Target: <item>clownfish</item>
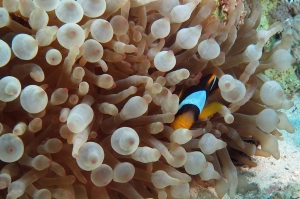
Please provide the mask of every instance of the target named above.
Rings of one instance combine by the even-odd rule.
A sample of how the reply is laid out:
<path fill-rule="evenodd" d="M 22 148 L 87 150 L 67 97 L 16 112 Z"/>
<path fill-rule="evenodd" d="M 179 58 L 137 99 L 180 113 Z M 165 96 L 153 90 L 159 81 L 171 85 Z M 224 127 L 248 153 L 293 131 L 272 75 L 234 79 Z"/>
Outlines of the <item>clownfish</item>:
<path fill-rule="evenodd" d="M 214 114 L 219 111 L 222 107 L 222 103 L 214 102 L 206 105 L 207 96 L 213 92 L 219 89 L 218 86 L 218 79 L 216 75 L 211 74 L 201 78 L 198 84 L 180 92 L 179 97 L 179 106 L 178 111 L 175 116 L 175 120 L 171 123 L 171 127 L 175 130 L 180 128 L 184 128 L 189 129 L 194 123 L 200 119 L 203 119 Z"/>

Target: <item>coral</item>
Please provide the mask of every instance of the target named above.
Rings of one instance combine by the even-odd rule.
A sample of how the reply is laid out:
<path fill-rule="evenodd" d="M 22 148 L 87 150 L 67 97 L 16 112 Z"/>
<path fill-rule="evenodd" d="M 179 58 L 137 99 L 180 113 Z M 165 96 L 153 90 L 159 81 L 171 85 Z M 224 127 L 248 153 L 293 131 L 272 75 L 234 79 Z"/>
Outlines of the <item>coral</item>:
<path fill-rule="evenodd" d="M 281 84 L 284 91 L 288 98 L 292 98 L 294 95 L 299 89 L 300 87 L 299 76 L 298 74 L 298 79 L 296 73 L 297 71 L 295 66 L 294 66 L 292 67 L 291 67 L 287 70 L 282 72 L 278 72 L 272 69 L 269 69 L 264 72 L 265 75 L 275 80 Z"/>
<path fill-rule="evenodd" d="M 291 27 L 291 29 L 290 30 L 293 41 L 292 46 L 292 53 L 295 58 L 296 58 L 298 63 L 300 63 L 300 46 L 299 48 L 300 42 L 300 24 L 299 26 L 300 20 L 300 14 L 299 14 L 295 16 L 289 21 L 288 22 Z"/>
<path fill-rule="evenodd" d="M 291 6 L 290 2 L 286 1 L 282 0 L 284 1 L 280 1 L 276 7 L 272 9 L 271 16 L 274 20 L 282 21 L 282 22 L 289 18 L 291 18 L 293 16 L 291 12 L 291 8 L 292 10 L 293 6 Z"/>
<path fill-rule="evenodd" d="M 288 18 L 294 17 L 296 15 L 300 14 L 300 1 L 298 0 L 282 0 L 275 10 L 274 11 L 276 12 L 272 12 L 275 14 L 271 16 L 275 17 L 273 18 L 275 19 L 284 21 L 285 20 Z M 282 14 L 282 16 L 279 15 Z"/>
<path fill-rule="evenodd" d="M 266 70 L 264 74 L 265 74 L 272 79 L 274 79 L 279 82 L 280 82 L 289 98 L 293 97 L 294 93 L 299 89 L 299 55 L 300 57 L 299 48 L 299 35 L 297 19 L 298 14 L 300 10 L 300 2 L 297 0 L 293 1 L 283 0 L 276 1 L 270 0 L 261 1 L 264 12 L 263 13 L 261 24 L 259 28 L 267 28 L 275 21 L 281 21 L 287 24 L 286 28 L 291 29 L 284 32 L 292 35 L 292 43 L 291 50 L 292 54 L 296 59 L 296 63 L 292 66 L 294 67 L 279 73 L 272 69 Z M 264 48 L 267 52 L 277 45 L 280 38 L 282 38 L 282 32 L 280 32 L 273 37 L 272 37 Z"/>
<path fill-rule="evenodd" d="M 290 30 L 286 32 L 292 35 L 292 48 L 291 48 L 293 56 L 297 59 L 297 60 L 299 64 L 300 55 L 299 51 L 300 35 L 300 28 L 299 24 L 300 20 L 300 1 L 297 0 L 293 1 L 285 1 L 287 0 L 280 2 L 280 4 L 273 10 L 271 15 L 274 20 L 276 20 L 284 22 L 290 26 Z"/>
<path fill-rule="evenodd" d="M 294 134 L 295 129 L 281 109 L 290 109 L 294 103 L 287 99 L 280 84 L 270 80 L 261 73 L 270 68 L 279 71 L 286 71 L 296 61 L 289 53 L 291 35 L 286 29 L 279 44 L 271 50 L 263 52 L 263 48 L 271 37 L 284 29 L 284 23 L 276 22 L 266 30 L 258 30 L 262 8 L 258 0 L 252 0 L 249 14 L 243 15 L 244 5 L 242 1 L 226 0 L 226 18 L 223 23 L 215 16 L 216 2 L 211 0 L 116 0 L 67 0 L 63 1 L 25 0 L 2 0 L 0 4 L 0 172 L 0 198 L 12 199 L 21 197 L 41 199 L 60 198 L 109 198 L 113 199 L 122 198 L 138 199 L 143 198 L 188 198 L 196 196 L 190 193 L 190 186 L 201 186 L 209 199 L 211 195 L 208 190 L 215 189 L 218 198 L 222 198 L 228 191 L 230 198 L 234 198 L 238 186 L 252 188 L 245 178 L 238 176 L 236 165 L 245 164 L 252 167 L 257 165 L 250 157 L 254 155 L 279 159 L 278 140 L 282 139 L 279 128 Z M 211 73 L 219 79 L 219 88 L 198 104 L 219 107 L 214 115 L 207 115 L 194 123 L 190 128 L 172 129 L 171 125 L 179 108 L 180 92 L 197 84 Z"/>

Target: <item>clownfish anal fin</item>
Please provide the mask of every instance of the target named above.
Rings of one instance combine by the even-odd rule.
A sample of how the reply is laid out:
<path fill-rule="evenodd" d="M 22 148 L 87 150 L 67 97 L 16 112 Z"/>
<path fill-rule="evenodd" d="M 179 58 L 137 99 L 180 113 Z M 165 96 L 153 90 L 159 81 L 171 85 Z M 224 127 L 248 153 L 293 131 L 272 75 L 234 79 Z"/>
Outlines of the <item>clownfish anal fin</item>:
<path fill-rule="evenodd" d="M 221 103 L 217 102 L 212 102 L 212 103 L 205 105 L 203 109 L 199 115 L 199 119 L 203 119 L 208 117 L 220 111 L 223 106 Z"/>

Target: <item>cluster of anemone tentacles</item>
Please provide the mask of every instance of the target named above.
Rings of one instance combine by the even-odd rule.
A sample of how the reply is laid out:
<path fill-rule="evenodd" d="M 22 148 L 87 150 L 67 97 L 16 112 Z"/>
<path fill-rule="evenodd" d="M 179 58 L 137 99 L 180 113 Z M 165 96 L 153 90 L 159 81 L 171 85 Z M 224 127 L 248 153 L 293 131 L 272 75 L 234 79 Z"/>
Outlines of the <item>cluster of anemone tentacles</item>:
<path fill-rule="evenodd" d="M 291 34 L 283 34 L 282 40 L 269 52 L 263 52 L 263 47 L 270 37 L 283 29 L 285 25 L 277 21 L 267 30 L 256 31 L 261 15 L 261 4 L 256 0 L 252 0 L 252 12 L 248 14 L 242 26 L 236 29 L 244 7 L 241 1 L 229 0 L 227 21 L 222 23 L 213 14 L 217 3 L 213 0 L 129 0 L 2 0 L 0 4 L 0 181 L 0 198 L 12 199 L 21 198 L 48 199 L 52 198 L 63 199 L 67 198 L 90 199 L 190 198 L 189 189 L 193 182 L 206 182 L 213 187 L 220 198 L 227 193 L 233 199 L 238 185 L 245 185 L 245 178 L 239 178 L 232 160 L 251 166 L 257 165 L 249 157 L 254 155 L 279 158 L 278 141 L 283 139 L 278 129 L 284 129 L 293 134 L 295 130 L 285 115 L 278 109 L 290 109 L 294 104 L 286 98 L 280 85 L 261 74 L 270 67 L 280 71 L 286 70 L 295 60 L 290 54 Z M 217 102 L 222 104 L 218 113 L 193 125 L 191 129 L 181 128 L 174 130 L 169 125 L 174 119 L 179 103 L 178 91 L 198 84 L 204 74 L 215 74 L 219 79 L 219 90 L 208 97 L 207 103 Z"/>

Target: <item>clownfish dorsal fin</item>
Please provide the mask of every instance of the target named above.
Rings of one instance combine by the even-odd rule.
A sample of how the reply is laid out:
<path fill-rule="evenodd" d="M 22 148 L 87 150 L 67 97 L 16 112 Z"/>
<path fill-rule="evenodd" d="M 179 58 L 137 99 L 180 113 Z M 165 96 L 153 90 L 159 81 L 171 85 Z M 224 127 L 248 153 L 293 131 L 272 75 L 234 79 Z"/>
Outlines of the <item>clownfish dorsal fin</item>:
<path fill-rule="evenodd" d="M 216 86 L 219 86 L 217 85 L 218 79 L 217 81 L 217 76 L 213 74 L 212 76 L 211 74 L 211 76 L 207 83 L 208 87 L 208 89 L 207 89 L 209 93 L 213 92 Z"/>

